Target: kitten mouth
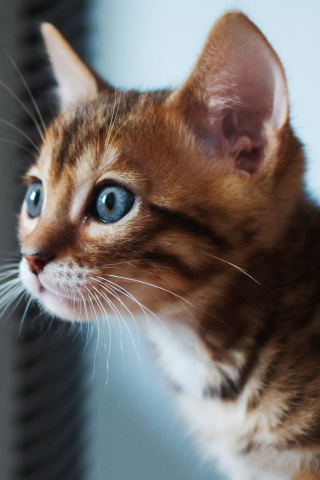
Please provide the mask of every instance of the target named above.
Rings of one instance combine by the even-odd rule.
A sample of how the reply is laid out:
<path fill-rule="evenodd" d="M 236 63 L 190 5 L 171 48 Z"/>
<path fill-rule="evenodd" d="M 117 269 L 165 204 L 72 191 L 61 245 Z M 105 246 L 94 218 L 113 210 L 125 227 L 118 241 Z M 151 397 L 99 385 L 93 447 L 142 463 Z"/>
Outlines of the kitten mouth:
<path fill-rule="evenodd" d="M 79 291 L 74 293 L 66 294 L 66 292 L 62 293 L 61 291 L 57 289 L 51 288 L 46 285 L 37 277 L 38 282 L 39 286 L 39 293 L 42 295 L 49 295 L 50 297 L 54 297 L 54 299 L 60 302 L 66 302 L 71 304 L 80 303 L 85 303 L 86 301 L 86 296 L 85 294 L 79 295 Z"/>
<path fill-rule="evenodd" d="M 63 293 L 57 289 L 47 287 L 39 281 L 38 299 L 45 310 L 57 316 L 62 319 L 70 321 L 86 321 L 90 320 L 89 310 L 89 306 L 87 302 L 87 299 L 83 294 L 81 299 L 78 292 L 72 293 L 71 286 L 69 293 L 67 290 Z"/>
<path fill-rule="evenodd" d="M 47 288 L 42 286 L 41 288 L 40 286 L 40 292 L 46 294 L 48 294 L 55 297 L 57 300 L 61 301 L 65 301 L 74 303 L 76 302 L 80 303 L 84 303 L 84 299 L 82 299 L 76 296 L 77 295 L 71 296 L 62 295 L 60 292 L 55 292 Z"/>
<path fill-rule="evenodd" d="M 46 295 L 53 297 L 60 302 L 67 302 L 72 304 L 77 303 L 85 303 L 86 299 L 84 297 L 80 298 L 78 294 L 70 295 L 68 296 L 58 291 L 56 291 L 49 289 L 41 284 L 40 289 L 40 293 Z"/>

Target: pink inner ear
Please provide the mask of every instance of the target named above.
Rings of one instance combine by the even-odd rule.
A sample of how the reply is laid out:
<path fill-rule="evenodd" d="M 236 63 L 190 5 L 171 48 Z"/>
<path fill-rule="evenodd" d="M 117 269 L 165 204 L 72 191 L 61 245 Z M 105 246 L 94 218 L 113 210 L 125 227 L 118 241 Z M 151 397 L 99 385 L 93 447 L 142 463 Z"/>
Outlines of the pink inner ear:
<path fill-rule="evenodd" d="M 279 92 L 276 91 L 279 84 L 281 73 L 275 69 L 274 61 L 265 49 L 258 49 L 259 45 L 254 45 L 252 49 L 239 47 L 227 58 L 229 74 L 224 75 L 225 85 L 218 84 L 213 86 L 214 96 L 209 105 L 208 114 L 211 118 L 208 123 L 212 125 L 211 133 L 213 142 L 220 156 L 232 153 L 234 160 L 234 168 L 252 175 L 257 171 L 261 163 L 265 144 L 264 127 L 269 122 L 275 129 L 280 125 L 279 112 L 282 116 L 283 99 L 279 98 Z M 214 107 L 216 98 L 218 107 Z M 225 108 L 221 107 L 225 103 Z"/>
<path fill-rule="evenodd" d="M 245 16 L 238 12 L 224 15 L 212 30 L 206 45 L 190 78 L 181 90 L 185 111 L 194 131 L 207 152 L 222 161 L 224 157 L 231 157 L 233 161 L 232 168 L 250 175 L 254 174 L 259 168 L 262 162 L 264 149 L 267 140 L 265 136 L 265 127 L 268 123 L 275 131 L 281 129 L 286 121 L 288 108 L 286 83 L 282 67 L 276 55 L 261 33 Z"/>
<path fill-rule="evenodd" d="M 211 129 L 198 127 L 197 122 L 194 130 L 206 152 L 221 160 L 225 157 L 229 157 L 233 158 L 233 163 L 232 168 L 253 175 L 259 167 L 262 157 L 264 145 L 264 140 L 261 134 L 263 130 L 263 123 L 260 117 L 248 108 L 235 108 L 225 109 L 219 112 L 220 117 L 215 117 Z M 231 166 L 229 161 L 228 168 Z"/>

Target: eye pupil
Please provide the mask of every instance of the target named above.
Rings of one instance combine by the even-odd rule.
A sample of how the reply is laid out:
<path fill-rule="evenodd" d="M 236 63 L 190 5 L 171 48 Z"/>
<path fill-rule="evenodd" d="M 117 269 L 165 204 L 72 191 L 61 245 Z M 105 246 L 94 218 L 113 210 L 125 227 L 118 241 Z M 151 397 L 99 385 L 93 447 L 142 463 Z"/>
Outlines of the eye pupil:
<path fill-rule="evenodd" d="M 106 197 L 105 203 L 107 208 L 111 211 L 114 208 L 116 199 L 114 192 L 110 192 Z"/>

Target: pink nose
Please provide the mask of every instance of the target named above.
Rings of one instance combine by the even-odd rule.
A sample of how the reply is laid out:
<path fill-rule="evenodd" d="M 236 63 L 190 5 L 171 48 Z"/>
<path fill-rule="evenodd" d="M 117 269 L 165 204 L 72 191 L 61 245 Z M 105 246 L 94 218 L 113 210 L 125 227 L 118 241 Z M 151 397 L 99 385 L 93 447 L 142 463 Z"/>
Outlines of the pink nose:
<path fill-rule="evenodd" d="M 46 256 L 39 253 L 34 254 L 30 255 L 25 254 L 22 252 L 23 257 L 26 259 L 29 265 L 30 271 L 36 275 L 38 275 L 43 269 L 48 262 L 48 261 L 54 257 L 50 256 Z"/>

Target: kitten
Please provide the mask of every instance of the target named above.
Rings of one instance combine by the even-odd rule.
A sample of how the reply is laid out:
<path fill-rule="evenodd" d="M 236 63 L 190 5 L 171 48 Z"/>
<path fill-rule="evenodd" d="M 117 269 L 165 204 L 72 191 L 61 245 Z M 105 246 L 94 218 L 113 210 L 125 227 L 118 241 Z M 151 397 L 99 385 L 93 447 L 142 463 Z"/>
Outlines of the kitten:
<path fill-rule="evenodd" d="M 207 454 L 217 458 L 231 479 L 295 480 L 320 478 L 320 256 L 320 211 L 305 194 L 303 181 L 304 159 L 302 148 L 289 123 L 287 86 L 281 62 L 262 34 L 242 13 L 228 12 L 216 22 L 189 78 L 177 90 L 140 93 L 133 91 L 119 92 L 100 79 L 76 54 L 53 26 L 44 23 L 42 31 L 57 82 L 61 111 L 46 131 L 39 158 L 25 176 L 28 189 L 20 216 L 19 236 L 21 244 L 20 278 L 26 290 L 49 313 L 65 320 L 87 320 L 110 315 L 119 320 L 123 314 L 139 318 L 156 350 L 158 358 L 174 390 L 180 407 Z"/>

